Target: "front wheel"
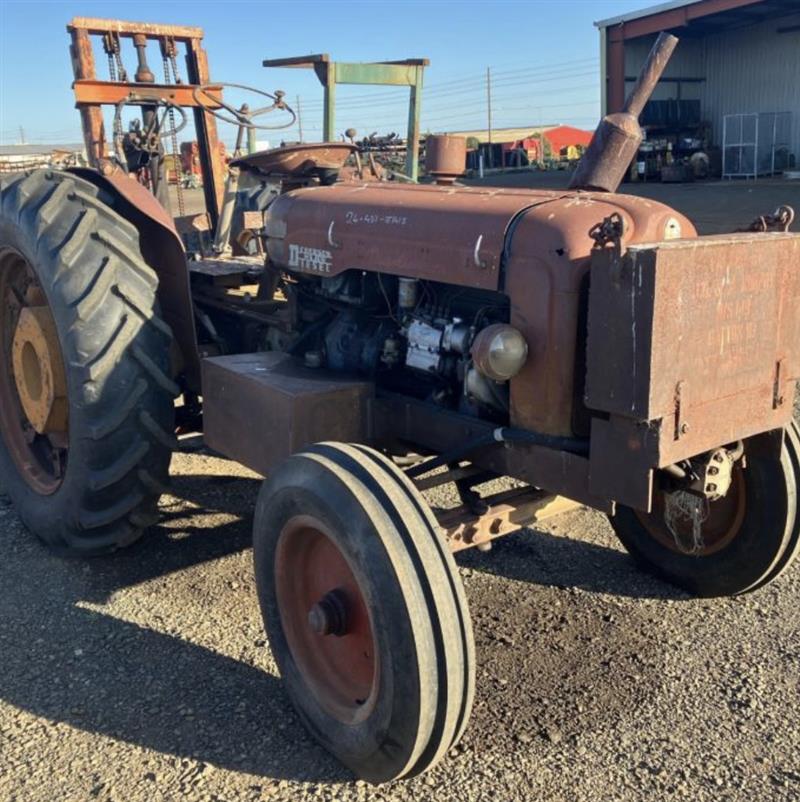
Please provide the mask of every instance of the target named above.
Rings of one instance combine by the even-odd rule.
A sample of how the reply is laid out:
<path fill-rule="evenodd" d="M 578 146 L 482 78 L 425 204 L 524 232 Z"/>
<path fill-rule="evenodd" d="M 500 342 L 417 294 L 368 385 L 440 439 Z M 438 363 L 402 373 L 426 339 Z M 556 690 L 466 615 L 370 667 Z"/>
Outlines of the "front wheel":
<path fill-rule="evenodd" d="M 676 494 L 665 489 L 655 490 L 652 513 L 646 514 L 621 506 L 610 520 L 619 539 L 636 560 L 648 570 L 698 596 L 729 596 L 751 591 L 772 581 L 786 570 L 800 549 L 800 518 L 797 514 L 797 488 L 800 481 L 800 440 L 794 423 L 785 434 L 780 458 L 761 454 L 745 446 L 744 458 L 734 464 L 730 488 L 725 497 L 706 503 L 697 520 L 676 506 Z"/>
<path fill-rule="evenodd" d="M 464 593 L 452 559 L 421 496 L 387 459 L 365 447 L 326 443 L 293 456 L 264 483 L 258 499 L 254 528 L 254 561 L 260 605 L 272 649 L 292 701 L 311 734 L 360 778 L 376 783 L 417 775 L 437 762 L 459 738 L 468 720 L 474 692 L 474 644 Z"/>

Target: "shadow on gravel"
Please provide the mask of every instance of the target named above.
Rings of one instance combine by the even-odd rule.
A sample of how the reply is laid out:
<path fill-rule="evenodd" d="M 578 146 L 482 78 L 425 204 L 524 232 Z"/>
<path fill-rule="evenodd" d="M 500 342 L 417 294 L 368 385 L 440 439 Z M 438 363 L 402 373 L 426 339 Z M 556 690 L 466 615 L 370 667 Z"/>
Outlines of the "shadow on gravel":
<path fill-rule="evenodd" d="M 231 476 L 182 475 L 173 478 L 169 494 L 179 502 L 162 501 L 159 524 L 147 531 L 141 539 L 121 553 L 89 561 L 92 570 L 86 575 L 80 598 L 102 604 L 116 591 L 249 549 L 252 542 L 252 516 L 261 480 Z M 239 516 L 238 520 L 221 524 L 213 520 L 218 515 Z M 182 526 L 180 522 L 188 520 L 211 523 L 207 526 Z M 192 508 L 179 507 L 182 502 L 192 503 Z M 67 564 L 80 566 L 85 564 L 76 560 Z"/>
<path fill-rule="evenodd" d="M 677 600 L 690 598 L 687 594 L 640 569 L 627 553 L 591 543 L 530 528 L 523 530 L 518 534 L 497 540 L 488 554 L 469 549 L 457 555 L 459 565 L 495 575 L 533 584 L 561 588 L 579 588 L 586 591 L 635 598 L 673 599 Z"/>
<path fill-rule="evenodd" d="M 44 621 L 35 610 L 29 620 L 21 607 L 16 622 L 4 622 L 26 636 L 18 636 L 15 643 L 6 647 L 0 679 L 0 696 L 12 705 L 44 718 L 165 753 L 256 775 L 307 781 L 332 781 L 350 779 L 305 733 L 283 692 L 279 679 L 258 669 L 183 640 L 89 610 L 58 605 Z"/>
<path fill-rule="evenodd" d="M 259 481 L 238 478 L 234 499 L 217 507 L 215 493 L 234 495 L 218 477 L 176 477 L 173 495 L 203 503 L 201 509 L 172 509 L 167 503 L 163 522 L 123 554 L 86 562 L 57 559 L 22 531 L 16 536 L 27 541 L 14 551 L 21 556 L 0 565 L 0 653 L 0 699 L 42 718 L 193 761 L 185 766 L 188 781 L 210 769 L 208 764 L 271 778 L 318 782 L 343 781 L 353 779 L 309 738 L 284 693 L 279 679 L 256 667 L 185 640 L 82 607 L 81 603 L 106 601 L 116 590 L 249 548 L 251 540 L 251 514 Z M 243 514 L 239 520 L 207 528 L 184 525 L 170 530 L 170 522 L 221 512 Z"/>

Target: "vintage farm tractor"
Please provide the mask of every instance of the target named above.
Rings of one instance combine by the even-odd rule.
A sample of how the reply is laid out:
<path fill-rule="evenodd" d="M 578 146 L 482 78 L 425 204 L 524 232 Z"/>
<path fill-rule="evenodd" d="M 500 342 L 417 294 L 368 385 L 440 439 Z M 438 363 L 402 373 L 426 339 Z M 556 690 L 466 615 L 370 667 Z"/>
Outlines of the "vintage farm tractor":
<path fill-rule="evenodd" d="M 677 40 L 660 36 L 624 111 L 603 120 L 567 191 L 529 191 L 460 186 L 449 180 L 464 167 L 456 139 L 430 139 L 428 170 L 442 180 L 428 185 L 340 179 L 339 172 L 355 146 L 342 142 L 288 146 L 240 158 L 231 169 L 264 203 L 241 214 L 254 251 L 235 257 L 221 234 L 238 212 L 215 147 L 213 116 L 224 112 L 221 89 L 209 86 L 198 30 L 82 20 L 72 24 L 77 97 L 97 169 L 43 170 L 2 177 L 0 220 L 0 467 L 3 485 L 29 529 L 60 554 L 104 554 L 129 544 L 157 519 L 177 430 L 201 419 L 208 447 L 267 476 L 254 511 L 254 559 L 259 598 L 271 646 L 291 697 L 313 735 L 358 775 L 374 782 L 418 775 L 444 756 L 466 728 L 475 689 L 474 646 L 466 600 L 451 551 L 477 546 L 578 504 L 606 512 L 623 544 L 643 566 L 698 595 L 737 594 L 763 586 L 784 571 L 800 548 L 797 485 L 800 474 L 800 438 L 791 413 L 800 364 L 800 235 L 788 233 L 789 211 L 761 220 L 766 232 L 700 237 L 685 216 L 655 201 L 615 193 L 641 136 L 636 120 Z M 209 224 L 173 219 L 139 178 L 164 156 L 157 145 L 171 105 L 192 108 L 202 149 Z M 113 64 L 121 37 L 133 38 L 142 57 L 150 40 L 188 49 L 189 83 L 155 84 L 141 60 L 137 81 L 97 81 L 89 71 L 91 35 L 103 35 Z M 130 129 L 121 153 L 108 155 L 102 138 L 101 104 L 139 104 L 143 123 Z M 453 482 L 462 504 L 445 511 L 431 509 L 424 491 Z M 484 483 L 503 476 L 519 480 L 512 489 L 486 494 Z M 194 232 L 198 245 L 188 254 L 181 235 Z M 235 106 L 234 119 L 246 129 L 253 122 Z M 132 158 L 143 141 L 148 160 Z M 278 94 L 269 107 L 286 113 Z"/>

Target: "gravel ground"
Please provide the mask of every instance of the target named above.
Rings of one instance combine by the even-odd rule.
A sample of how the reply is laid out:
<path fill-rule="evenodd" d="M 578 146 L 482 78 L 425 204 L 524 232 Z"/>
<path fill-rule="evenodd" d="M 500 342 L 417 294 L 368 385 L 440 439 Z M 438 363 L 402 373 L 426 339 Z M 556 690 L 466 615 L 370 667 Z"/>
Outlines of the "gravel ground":
<path fill-rule="evenodd" d="M 255 598 L 250 549 L 250 521 L 259 478 L 232 462 L 199 454 L 177 454 L 173 462 L 174 494 L 163 499 L 164 522 L 123 554 L 86 563 L 52 558 L 22 527 L 7 500 L 0 493 L 0 520 L 5 540 L 0 570 L 0 797 L 3 802 L 158 802 L 162 800 L 481 800 L 563 802 L 606 800 L 800 800 L 800 570 L 796 568 L 762 592 L 736 599 L 695 600 L 638 571 L 617 544 L 604 516 L 579 510 L 499 542 L 490 553 L 468 552 L 458 557 L 476 628 L 480 684 L 470 728 L 446 761 L 421 779 L 374 788 L 353 780 L 306 736 L 284 693 L 263 632 Z"/>

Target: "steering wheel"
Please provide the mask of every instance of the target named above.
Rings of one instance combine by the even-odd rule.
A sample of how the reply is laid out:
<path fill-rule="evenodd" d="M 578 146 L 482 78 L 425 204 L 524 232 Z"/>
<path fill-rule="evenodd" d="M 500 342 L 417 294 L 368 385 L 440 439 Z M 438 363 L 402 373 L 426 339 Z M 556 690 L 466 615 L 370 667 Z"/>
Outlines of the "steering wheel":
<path fill-rule="evenodd" d="M 246 128 L 265 130 L 276 130 L 290 127 L 296 120 L 296 114 L 283 100 L 285 93 L 279 89 L 273 94 L 248 86 L 232 83 L 214 83 L 197 86 L 193 92 L 194 99 L 207 113 L 222 121 Z M 274 102 L 270 105 L 250 110 L 246 103 L 239 109 L 223 101 L 219 96 L 212 94 L 212 90 L 220 90 L 227 87 L 244 90 L 268 98 Z M 286 111 L 292 118 L 287 122 L 279 125 L 260 125 L 252 122 L 253 118 L 269 113 L 276 110 Z M 227 111 L 230 116 L 223 114 L 221 110 Z"/>
<path fill-rule="evenodd" d="M 189 121 L 185 109 L 170 100 L 162 98 L 149 98 L 133 93 L 127 97 L 122 99 L 115 107 L 115 124 L 118 128 L 121 123 L 121 113 L 123 108 L 128 105 L 146 106 L 150 105 L 164 107 L 164 113 L 159 121 L 157 113 L 147 128 L 140 132 L 144 138 L 156 140 L 160 138 L 164 139 L 172 137 L 184 129 Z M 163 126 L 171 112 L 177 112 L 180 118 L 180 122 L 175 122 L 171 116 L 169 127 Z"/>

